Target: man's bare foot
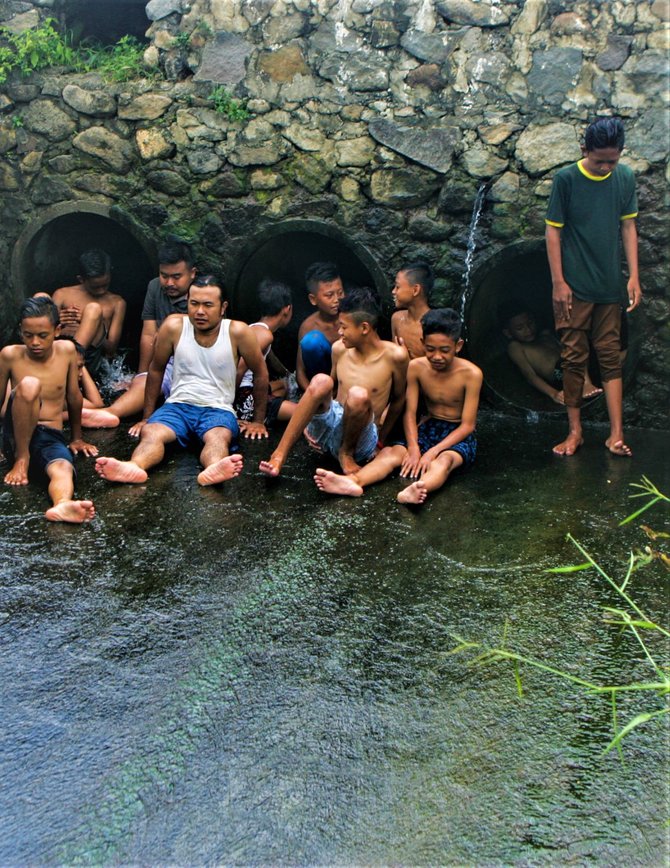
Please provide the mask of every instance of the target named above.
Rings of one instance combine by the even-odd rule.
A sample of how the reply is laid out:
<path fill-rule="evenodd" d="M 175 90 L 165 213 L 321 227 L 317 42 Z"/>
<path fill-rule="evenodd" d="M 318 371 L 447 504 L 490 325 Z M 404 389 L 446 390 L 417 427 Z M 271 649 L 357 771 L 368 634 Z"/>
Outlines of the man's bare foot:
<path fill-rule="evenodd" d="M 243 457 L 239 454 L 234 454 L 223 458 L 206 468 L 198 475 L 197 480 L 200 485 L 204 486 L 216 484 L 226 481 L 239 475 L 242 470 L 243 464 Z"/>
<path fill-rule="evenodd" d="M 82 428 L 111 428 L 116 427 L 120 424 L 120 419 L 112 413 L 103 409 L 95 409 L 88 408 L 82 409 L 81 420 Z"/>
<path fill-rule="evenodd" d="M 45 516 L 49 521 L 57 522 L 80 523 L 91 521 L 95 515 L 95 509 L 92 501 L 86 500 L 80 501 L 68 500 L 56 504 L 46 511 Z"/>
<path fill-rule="evenodd" d="M 28 485 L 28 469 L 29 461 L 22 459 L 17 459 L 11 470 L 4 476 L 4 482 L 10 485 Z"/>
<path fill-rule="evenodd" d="M 603 393 L 603 389 L 595 386 L 592 382 L 585 382 L 583 389 L 582 398 L 585 399 L 591 398 Z"/>
<path fill-rule="evenodd" d="M 417 505 L 421 504 L 426 500 L 428 493 L 424 481 L 418 480 L 399 492 L 397 496 L 397 501 L 402 504 L 409 505 Z"/>
<path fill-rule="evenodd" d="M 361 467 L 354 459 L 352 455 L 340 451 L 338 454 L 338 460 L 345 475 L 352 475 L 360 471 Z"/>
<path fill-rule="evenodd" d="M 110 457 L 101 457 L 96 460 L 95 468 L 96 472 L 104 479 L 111 482 L 142 483 L 148 479 L 146 471 L 133 462 L 129 461 L 122 462 Z"/>
<path fill-rule="evenodd" d="M 276 477 L 280 474 L 283 464 L 283 460 L 272 455 L 269 460 L 259 462 L 259 470 L 265 475 L 269 477 Z"/>
<path fill-rule="evenodd" d="M 329 494 L 350 496 L 357 497 L 363 495 L 364 490 L 351 476 L 334 474 L 334 472 L 319 468 L 317 468 L 314 478 L 314 482 L 321 491 Z"/>
<path fill-rule="evenodd" d="M 562 456 L 572 456 L 583 443 L 583 439 L 581 435 L 569 434 L 565 440 L 553 447 L 552 451 L 555 455 Z"/>
<path fill-rule="evenodd" d="M 623 457 L 632 457 L 632 451 L 625 443 L 622 439 L 615 439 L 611 437 L 606 442 L 606 446 L 612 454 Z"/>

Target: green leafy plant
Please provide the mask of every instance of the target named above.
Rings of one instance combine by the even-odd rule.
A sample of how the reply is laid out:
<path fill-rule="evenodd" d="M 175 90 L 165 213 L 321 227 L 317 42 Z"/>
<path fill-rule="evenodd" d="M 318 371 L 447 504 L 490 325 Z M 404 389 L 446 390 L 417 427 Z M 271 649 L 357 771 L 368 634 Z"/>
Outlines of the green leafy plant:
<path fill-rule="evenodd" d="M 629 584 L 634 571 L 655 561 L 661 562 L 666 568 L 670 568 L 670 559 L 666 553 L 648 546 L 629 554 L 623 579 L 618 583 L 572 535 L 568 533 L 567 538 L 585 559 L 582 563 L 549 569 L 548 573 L 561 574 L 592 569 L 613 588 L 625 605 L 621 607 L 604 607 L 606 621 L 631 634 L 639 645 L 645 660 L 652 672 L 650 680 L 612 685 L 596 684 L 545 662 L 513 651 L 508 646 L 508 622 L 504 628 L 500 647 L 492 647 L 451 634 L 458 644 L 447 653 L 475 652 L 474 665 L 486 665 L 504 662 L 510 663 L 519 697 L 524 694 L 520 668 L 527 666 L 555 676 L 579 686 L 592 694 L 607 696 L 610 701 L 613 736 L 604 753 L 616 748 L 622 758 L 621 741 L 636 727 L 670 713 L 670 705 L 666 700 L 663 706 L 636 715 L 623 726 L 619 725 L 617 699 L 624 694 L 654 694 L 658 699 L 670 695 L 670 665 L 657 662 L 646 638 L 652 633 L 670 640 L 670 631 L 645 614 L 630 595 Z M 621 526 L 629 523 L 658 502 L 670 503 L 670 499 L 658 490 L 648 478 L 643 476 L 641 482 L 631 486 L 641 490 L 630 497 L 647 497 L 647 503 L 620 522 Z M 670 538 L 669 534 L 654 531 L 645 526 L 641 526 L 652 543 L 658 539 Z"/>
<path fill-rule="evenodd" d="M 208 99 L 213 102 L 215 111 L 224 115 L 234 121 L 247 119 L 250 114 L 244 101 L 233 98 L 232 96 L 224 86 L 217 86 L 210 94 Z"/>
<path fill-rule="evenodd" d="M 17 70 L 23 75 L 27 75 L 34 71 L 51 66 L 60 66 L 76 67 L 78 58 L 69 38 L 62 36 L 53 26 L 57 23 L 52 19 L 48 19 L 39 27 L 26 30 L 20 33 L 14 33 L 5 28 L 0 28 L 0 35 L 7 43 L 0 51 L 0 83 L 4 82 L 13 70 Z"/>
<path fill-rule="evenodd" d="M 23 117 L 19 114 L 12 116 L 11 120 L 11 124 L 14 129 L 19 129 L 24 126 L 24 122 Z"/>
<path fill-rule="evenodd" d="M 121 82 L 148 75 L 143 59 L 144 47 L 133 36 L 123 36 L 114 46 L 91 45 L 83 44 L 78 48 L 84 67 L 89 70 L 94 70 L 110 81 Z"/>

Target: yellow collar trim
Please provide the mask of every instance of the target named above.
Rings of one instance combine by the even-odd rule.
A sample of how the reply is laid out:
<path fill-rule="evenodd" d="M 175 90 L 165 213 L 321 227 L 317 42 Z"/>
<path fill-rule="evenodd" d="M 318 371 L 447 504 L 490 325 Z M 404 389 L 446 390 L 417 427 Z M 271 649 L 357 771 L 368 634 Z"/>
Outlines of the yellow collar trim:
<path fill-rule="evenodd" d="M 577 165 L 582 174 L 589 179 L 595 181 L 603 181 L 607 179 L 611 176 L 612 172 L 611 172 L 604 176 L 597 176 L 593 175 L 586 170 L 583 165 L 583 160 L 577 161 Z"/>

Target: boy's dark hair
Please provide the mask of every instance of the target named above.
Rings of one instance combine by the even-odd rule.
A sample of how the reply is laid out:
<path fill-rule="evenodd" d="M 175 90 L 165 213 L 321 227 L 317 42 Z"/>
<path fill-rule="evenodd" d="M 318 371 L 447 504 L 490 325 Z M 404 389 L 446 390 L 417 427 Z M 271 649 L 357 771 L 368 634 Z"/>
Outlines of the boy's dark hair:
<path fill-rule="evenodd" d="M 111 274 L 112 268 L 111 258 L 104 250 L 97 248 L 86 250 L 79 258 L 79 276 L 83 278 L 92 278 L 105 276 Z"/>
<path fill-rule="evenodd" d="M 424 261 L 416 261 L 399 269 L 406 274 L 408 282 L 412 284 L 419 284 L 422 288 L 424 294 L 427 298 L 433 289 L 434 279 L 433 271 L 430 265 Z"/>
<path fill-rule="evenodd" d="M 194 287 L 201 287 L 214 286 L 219 288 L 221 304 L 227 301 L 227 293 L 222 281 L 218 275 L 212 274 L 207 274 L 197 275 L 194 279 L 189 288 Z"/>
<path fill-rule="evenodd" d="M 511 319 L 521 314 L 526 313 L 535 319 L 536 317 L 533 311 L 529 309 L 528 304 L 520 299 L 510 299 L 498 308 L 498 319 L 501 327 L 506 329 Z"/>
<path fill-rule="evenodd" d="M 456 343 L 460 338 L 463 324 L 461 318 L 457 312 L 450 308 L 442 308 L 428 311 L 421 319 L 422 332 L 424 339 L 429 335 L 438 333 L 443 334 L 450 338 Z"/>
<path fill-rule="evenodd" d="M 29 318 L 48 317 L 54 328 L 60 324 L 59 309 L 50 297 L 44 295 L 28 298 L 24 301 L 20 309 L 19 318 L 21 322 L 25 319 Z"/>
<path fill-rule="evenodd" d="M 315 294 L 318 288 L 318 284 L 324 282 L 331 282 L 341 277 L 338 266 L 334 263 L 329 261 L 324 262 L 314 262 L 306 269 L 304 278 L 308 293 Z"/>
<path fill-rule="evenodd" d="M 614 148 L 620 151 L 623 150 L 625 139 L 625 133 L 622 121 L 618 118 L 600 118 L 590 124 L 585 133 L 584 140 L 584 146 L 587 152 L 603 148 Z"/>
<path fill-rule="evenodd" d="M 272 279 L 265 279 L 260 284 L 258 290 L 258 298 L 260 306 L 260 316 L 274 316 L 287 306 L 292 304 L 292 294 L 290 289 L 287 285 Z"/>
<path fill-rule="evenodd" d="M 367 287 L 353 288 L 340 302 L 340 313 L 349 314 L 358 326 L 367 321 L 373 329 L 376 329 L 380 311 L 379 304 L 372 290 Z"/>
<path fill-rule="evenodd" d="M 173 264 L 184 261 L 190 269 L 194 264 L 194 255 L 191 245 L 178 239 L 173 239 L 167 241 L 161 245 L 158 251 L 158 264 Z"/>

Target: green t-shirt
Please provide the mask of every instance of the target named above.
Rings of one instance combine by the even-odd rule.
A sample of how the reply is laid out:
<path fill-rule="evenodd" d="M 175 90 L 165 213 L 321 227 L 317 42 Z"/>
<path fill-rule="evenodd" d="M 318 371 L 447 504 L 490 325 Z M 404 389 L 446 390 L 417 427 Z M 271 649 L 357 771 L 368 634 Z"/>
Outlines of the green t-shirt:
<path fill-rule="evenodd" d="M 607 176 L 598 178 L 587 173 L 579 162 L 559 170 L 554 178 L 546 219 L 547 224 L 561 228 L 561 253 L 564 278 L 578 299 L 599 304 L 623 302 L 625 288 L 622 270 L 620 242 L 620 221 L 637 217 L 637 202 L 634 173 L 627 166 L 619 165 Z"/>

